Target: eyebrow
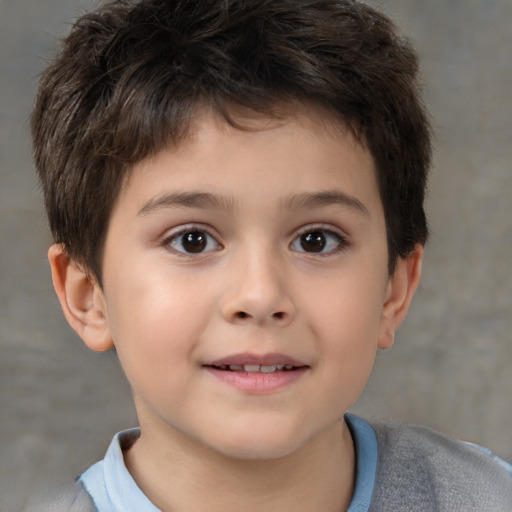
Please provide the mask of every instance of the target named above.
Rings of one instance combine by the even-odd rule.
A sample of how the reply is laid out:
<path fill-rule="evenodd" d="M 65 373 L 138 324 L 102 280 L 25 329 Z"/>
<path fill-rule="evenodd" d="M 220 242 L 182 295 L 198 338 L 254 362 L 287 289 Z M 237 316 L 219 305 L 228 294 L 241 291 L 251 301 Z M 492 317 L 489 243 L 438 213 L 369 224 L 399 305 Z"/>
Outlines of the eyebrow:
<path fill-rule="evenodd" d="M 228 197 L 214 195 L 209 193 L 199 192 L 175 192 L 161 195 L 153 198 L 146 202 L 137 213 L 137 216 L 144 216 L 156 212 L 161 209 L 183 207 L 190 208 L 209 209 L 213 208 L 227 210 L 232 208 L 234 201 Z"/>
<path fill-rule="evenodd" d="M 307 193 L 290 196 L 283 201 L 283 206 L 287 209 L 299 209 L 318 208 L 337 204 L 348 207 L 366 216 L 370 216 L 368 209 L 366 207 L 360 200 L 353 196 L 337 190 L 329 190 L 315 193 Z"/>
<path fill-rule="evenodd" d="M 211 209 L 219 209 L 228 210 L 232 208 L 234 203 L 233 199 L 227 197 L 201 192 L 176 192 L 157 196 L 147 201 L 137 213 L 137 216 L 145 216 L 163 209 L 184 207 L 188 208 Z M 365 205 L 358 199 L 348 194 L 337 190 L 335 191 L 323 191 L 315 193 L 306 193 L 294 195 L 287 198 L 282 201 L 282 205 L 286 209 L 292 210 L 318 208 L 335 204 L 346 206 L 364 215 L 369 216 L 369 212 Z"/>

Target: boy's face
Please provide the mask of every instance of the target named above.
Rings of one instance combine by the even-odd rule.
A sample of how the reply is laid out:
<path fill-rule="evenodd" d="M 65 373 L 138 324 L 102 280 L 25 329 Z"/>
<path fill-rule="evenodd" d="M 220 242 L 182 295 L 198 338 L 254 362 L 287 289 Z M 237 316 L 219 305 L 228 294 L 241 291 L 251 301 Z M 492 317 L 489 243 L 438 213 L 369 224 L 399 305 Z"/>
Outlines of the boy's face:
<path fill-rule="evenodd" d="M 137 164 L 124 186 L 113 211 L 104 250 L 103 289 L 95 288 L 94 297 L 133 390 L 143 434 L 192 440 L 227 455 L 242 458 L 276 458 L 290 453 L 337 425 L 360 394 L 369 376 L 377 348 L 391 346 L 393 331 L 401 319 L 398 311 L 402 298 L 403 279 L 389 277 L 385 221 L 370 153 L 341 128 L 319 122 L 315 116 L 302 113 L 284 122 L 254 121 L 259 129 L 245 132 L 231 127 L 204 111 L 193 122 L 191 133 L 177 148 L 165 150 Z M 98 348 L 93 339 L 83 336 L 91 347 Z M 396 273 L 407 275 L 400 262 Z"/>

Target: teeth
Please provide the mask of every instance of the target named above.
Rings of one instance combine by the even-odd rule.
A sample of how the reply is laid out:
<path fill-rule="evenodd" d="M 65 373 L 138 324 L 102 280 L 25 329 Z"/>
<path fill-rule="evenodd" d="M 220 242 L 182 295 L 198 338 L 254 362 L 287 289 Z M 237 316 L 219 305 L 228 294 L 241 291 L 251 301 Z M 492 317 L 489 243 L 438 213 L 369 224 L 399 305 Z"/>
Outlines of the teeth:
<path fill-rule="evenodd" d="M 246 372 L 259 372 L 260 370 L 260 365 L 243 365 L 245 373 Z"/>
<path fill-rule="evenodd" d="M 232 371 L 242 371 L 254 373 L 258 372 L 263 373 L 273 373 L 277 371 L 290 370 L 294 369 L 293 365 L 256 365 L 249 364 L 245 365 L 229 365 L 229 369 Z"/>
<path fill-rule="evenodd" d="M 248 364 L 242 365 L 234 364 L 229 365 L 221 365 L 217 366 L 218 369 L 226 371 L 242 372 L 259 373 L 273 373 L 277 371 L 286 371 L 293 370 L 294 366 L 290 364 L 264 365 Z"/>

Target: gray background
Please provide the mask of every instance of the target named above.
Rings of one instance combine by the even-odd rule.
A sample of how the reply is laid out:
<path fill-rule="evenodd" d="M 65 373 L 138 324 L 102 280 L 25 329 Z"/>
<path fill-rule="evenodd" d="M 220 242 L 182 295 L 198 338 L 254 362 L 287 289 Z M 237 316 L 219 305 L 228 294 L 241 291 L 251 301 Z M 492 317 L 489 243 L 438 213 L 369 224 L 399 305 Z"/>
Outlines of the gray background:
<path fill-rule="evenodd" d="M 426 254 L 423 282 L 405 325 L 399 331 L 394 349 L 378 355 L 374 376 L 356 409 L 374 417 L 426 423 L 450 434 L 484 444 L 512 460 L 512 262 L 512 36 L 512 3 L 508 0 L 396 0 L 378 2 L 415 41 L 422 57 L 426 96 L 436 129 L 435 158 L 428 203 L 432 235 Z M 67 32 L 70 20 L 93 2 L 84 0 L 0 0 L 0 512 L 19 511 L 35 491 L 71 479 L 102 455 L 113 433 L 135 423 L 129 391 L 113 354 L 91 354 L 64 323 L 51 287 L 50 276 L 45 254 L 49 241 L 37 185 L 32 169 L 27 121 L 39 73 L 56 45 L 56 38 Z"/>

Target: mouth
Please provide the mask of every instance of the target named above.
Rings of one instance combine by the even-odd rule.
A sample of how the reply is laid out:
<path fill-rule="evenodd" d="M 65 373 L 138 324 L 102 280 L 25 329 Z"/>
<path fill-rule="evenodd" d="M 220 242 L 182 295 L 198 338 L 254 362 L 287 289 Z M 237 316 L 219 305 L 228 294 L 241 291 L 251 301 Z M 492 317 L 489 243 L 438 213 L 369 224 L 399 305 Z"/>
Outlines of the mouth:
<path fill-rule="evenodd" d="M 302 362 L 280 354 L 269 354 L 262 356 L 250 354 L 239 354 L 203 364 L 203 368 L 219 380 L 241 391 L 252 394 L 265 394 L 274 392 L 287 387 L 301 379 L 311 367 Z"/>
<path fill-rule="evenodd" d="M 260 355 L 249 353 L 241 353 L 227 356 L 213 361 L 209 361 L 203 366 L 222 371 L 256 373 L 266 373 L 287 372 L 310 367 L 302 361 L 298 360 L 286 355 L 277 353 L 271 353 Z"/>

